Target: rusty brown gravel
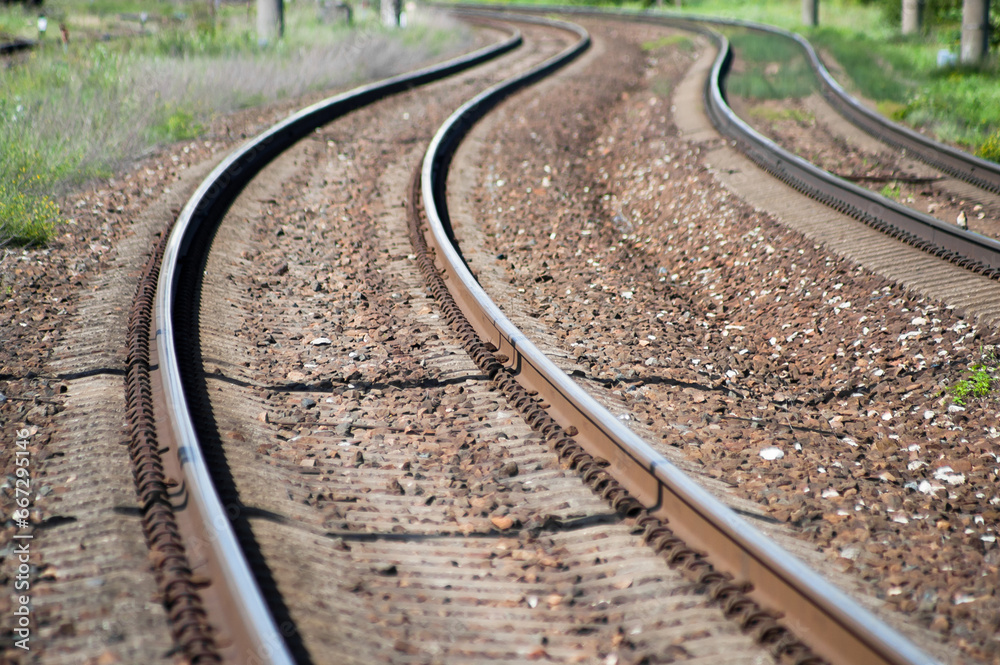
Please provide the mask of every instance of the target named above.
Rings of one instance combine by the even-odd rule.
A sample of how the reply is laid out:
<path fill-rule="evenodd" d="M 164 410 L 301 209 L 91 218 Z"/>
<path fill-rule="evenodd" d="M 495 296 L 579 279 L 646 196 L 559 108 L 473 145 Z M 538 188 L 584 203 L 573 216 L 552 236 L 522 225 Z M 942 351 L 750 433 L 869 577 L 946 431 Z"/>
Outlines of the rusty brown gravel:
<path fill-rule="evenodd" d="M 522 100 L 500 112 L 523 131 L 495 130 L 487 143 L 496 157 L 479 173 L 478 211 L 495 261 L 518 294 L 526 323 L 550 330 L 586 369 L 587 380 L 620 395 L 639 424 L 753 501 L 827 555 L 830 566 L 866 581 L 871 592 L 961 651 L 968 662 L 996 662 L 1000 650 L 994 631 L 1000 612 L 995 524 L 998 515 L 996 397 L 958 406 L 947 393 L 996 342 L 996 332 L 976 328 L 940 303 L 921 298 L 828 253 L 747 206 L 716 185 L 701 161 L 702 145 L 679 139 L 671 118 L 669 93 L 694 54 L 685 47 L 641 52 L 639 31 L 623 29 L 615 50 L 622 62 L 616 83 L 578 79 L 555 95 Z M 592 123 L 585 112 L 591 98 L 616 107 L 610 124 Z"/>

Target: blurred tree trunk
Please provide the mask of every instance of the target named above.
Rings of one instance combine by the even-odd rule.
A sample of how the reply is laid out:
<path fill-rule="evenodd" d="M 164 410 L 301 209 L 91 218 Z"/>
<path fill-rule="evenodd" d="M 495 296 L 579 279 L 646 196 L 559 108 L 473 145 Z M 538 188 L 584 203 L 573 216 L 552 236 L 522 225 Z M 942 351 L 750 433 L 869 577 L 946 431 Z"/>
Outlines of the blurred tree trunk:
<path fill-rule="evenodd" d="M 906 35 L 919 33 L 921 29 L 924 6 L 924 0 L 902 0 L 902 17 L 901 26 L 902 34 Z"/>
<path fill-rule="evenodd" d="M 383 25 L 393 27 L 400 27 L 400 18 L 402 7 L 402 0 L 381 0 L 380 5 Z"/>
<path fill-rule="evenodd" d="M 802 0 L 802 23 L 808 26 L 817 26 L 819 22 L 819 0 Z"/>
<path fill-rule="evenodd" d="M 982 62 L 988 52 L 989 10 L 989 0 L 964 0 L 962 14 L 961 52 L 960 58 L 962 63 L 975 64 Z"/>
<path fill-rule="evenodd" d="M 258 43 L 263 44 L 268 44 L 281 39 L 284 27 L 283 14 L 283 0 L 257 0 L 256 4 L 257 10 L 257 23 Z"/>

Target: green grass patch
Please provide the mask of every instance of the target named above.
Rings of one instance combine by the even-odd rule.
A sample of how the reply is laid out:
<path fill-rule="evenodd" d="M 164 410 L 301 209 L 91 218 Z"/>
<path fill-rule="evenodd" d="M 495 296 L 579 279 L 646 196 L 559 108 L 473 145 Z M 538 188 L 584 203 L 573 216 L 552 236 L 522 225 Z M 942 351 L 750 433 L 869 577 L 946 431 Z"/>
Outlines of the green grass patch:
<path fill-rule="evenodd" d="M 885 185 L 880 189 L 879 194 L 884 197 L 898 201 L 901 196 L 901 188 L 898 182 L 893 181 Z"/>
<path fill-rule="evenodd" d="M 815 123 L 815 114 L 806 110 L 795 108 L 772 108 L 762 105 L 758 105 L 750 108 L 748 112 L 752 118 L 765 122 L 773 124 L 779 122 L 785 122 L 790 121 L 805 125 L 810 125 Z"/>
<path fill-rule="evenodd" d="M 164 121 L 153 126 L 151 130 L 154 140 L 169 142 L 185 140 L 197 137 L 203 132 L 203 126 L 197 122 L 193 113 L 183 110 L 174 110 L 166 109 L 166 117 Z"/>
<path fill-rule="evenodd" d="M 955 404 L 964 405 L 973 400 L 986 398 L 996 389 L 1000 386 L 1000 360 L 996 353 L 995 348 L 991 346 L 982 350 L 980 362 L 971 365 L 965 373 L 965 377 L 946 389 Z"/>
<path fill-rule="evenodd" d="M 727 78 L 726 93 L 756 100 L 798 98 L 809 96 L 817 89 L 816 80 L 802 51 L 793 42 L 754 32 L 735 30 L 729 36 L 736 64 Z"/>
<path fill-rule="evenodd" d="M 1000 130 L 998 130 L 989 137 L 982 144 L 977 151 L 977 155 L 982 158 L 995 162 L 1000 163 Z"/>
<path fill-rule="evenodd" d="M 980 154 L 994 149 L 985 145 L 1000 129 L 1000 65 L 996 53 L 980 68 L 939 69 L 936 64 L 938 50 L 945 49 L 958 53 L 961 28 L 961 2 L 938 3 L 929 8 L 924 35 L 903 37 L 898 23 L 899 0 L 824 0 L 820 4 L 818 29 L 801 25 L 801 0 L 683 0 L 683 11 L 749 20 L 774 25 L 803 34 L 823 53 L 831 55 L 848 75 L 839 81 L 851 90 L 877 103 L 883 115 Z M 799 96 L 798 84 L 776 80 L 755 66 L 733 77 L 729 92 L 762 99 L 788 93 Z M 763 44 L 744 44 L 748 58 L 767 59 L 767 48 L 773 47 L 776 53 L 785 49 L 776 38 L 766 38 Z M 993 8 L 994 24 L 1000 14 Z M 668 3 L 664 9 L 677 11 Z M 778 56 L 771 56 L 772 61 L 782 61 Z M 994 43 L 1000 32 L 994 30 Z M 739 47 L 734 38 L 734 50 Z"/>
<path fill-rule="evenodd" d="M 936 53 L 941 47 L 957 50 L 957 46 L 940 35 L 919 39 L 878 39 L 865 34 L 821 28 L 809 36 L 814 44 L 830 53 L 850 76 L 849 84 L 860 94 L 877 102 L 883 115 L 936 135 L 940 139 L 977 151 L 993 133 L 1000 129 L 1000 69 L 994 59 L 980 68 L 937 68 Z"/>
<path fill-rule="evenodd" d="M 4 159 L 0 164 L 0 246 L 7 243 L 24 246 L 45 244 L 52 236 L 61 220 L 58 206 L 45 192 L 49 183 L 47 176 L 32 167 L 38 160 L 17 145 L 3 146 Z"/>
<path fill-rule="evenodd" d="M 244 5 L 223 4 L 215 16 L 206 2 L 140 3 L 127 0 L 50 0 L 46 4 L 51 34 L 40 48 L 0 69 L 0 240 L 23 245 L 45 243 L 61 221 L 54 199 L 90 180 L 107 176 L 161 144 L 201 137 L 213 117 L 251 106 L 268 104 L 291 96 L 348 87 L 360 81 L 384 77 L 413 67 L 416 63 L 462 49 L 471 42 L 468 30 L 454 22 L 423 17 L 418 11 L 405 30 L 382 29 L 374 12 L 357 11 L 355 28 L 326 21 L 314 3 L 287 4 L 285 38 L 264 47 L 257 44 L 253 13 Z M 0 21 L 32 28 L 37 17 L 17 7 L 0 6 Z M 69 24 L 71 39 L 68 49 L 58 43 L 58 20 Z M 129 12 L 148 11 L 150 16 L 144 26 Z M 118 36 L 108 42 L 100 38 L 106 30 Z"/>
<path fill-rule="evenodd" d="M 671 47 L 675 47 L 685 51 L 690 51 L 694 49 L 694 43 L 690 38 L 684 35 L 669 35 L 653 40 L 646 41 L 641 44 L 641 49 L 646 52 L 651 52 Z"/>

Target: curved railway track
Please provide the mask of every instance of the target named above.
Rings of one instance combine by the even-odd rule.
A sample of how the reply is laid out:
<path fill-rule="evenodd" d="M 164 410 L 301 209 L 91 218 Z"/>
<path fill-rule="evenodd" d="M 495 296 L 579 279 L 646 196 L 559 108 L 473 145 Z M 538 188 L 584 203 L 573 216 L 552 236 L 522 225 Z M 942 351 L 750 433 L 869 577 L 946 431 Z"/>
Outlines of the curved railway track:
<path fill-rule="evenodd" d="M 460 332 L 483 371 L 514 402 L 526 406 L 526 421 L 553 438 L 553 446 L 613 507 L 645 529 L 646 538 L 736 616 L 779 656 L 794 654 L 808 662 L 809 652 L 771 618 L 773 612 L 784 614 L 784 623 L 818 655 L 833 662 L 915 663 L 932 661 L 743 523 L 612 417 L 546 359 L 483 295 L 453 243 L 444 196 L 449 157 L 465 129 L 511 91 L 557 69 L 586 49 L 586 34 L 577 30 L 576 46 L 509 82 L 486 91 L 458 109 L 433 138 L 421 171 L 422 197 L 436 259 L 449 277 L 445 283 L 484 342 Z M 178 437 L 176 462 L 157 459 L 160 449 L 175 447 L 151 438 L 150 400 L 158 390 L 147 376 L 151 366 L 164 377 L 163 402 L 174 410 L 190 400 L 191 380 L 184 381 L 172 340 L 176 316 L 186 317 L 177 303 L 178 263 L 194 269 L 195 278 L 187 288 L 190 299 L 204 287 L 195 253 L 211 245 L 212 230 L 253 175 L 291 144 L 337 116 L 394 91 L 432 80 L 488 57 L 484 52 L 459 63 L 374 86 L 303 111 L 234 154 L 215 171 L 181 213 L 176 230 L 161 249 L 165 260 L 157 296 L 157 345 L 152 358 L 142 355 L 147 345 L 139 323 L 130 364 L 130 392 L 144 400 L 132 408 L 137 481 L 142 485 L 149 541 L 160 556 L 161 586 L 165 589 L 177 639 L 196 662 L 212 662 L 223 657 L 208 618 L 220 610 L 199 604 L 197 589 L 207 584 L 182 557 L 175 528 L 160 516 L 176 503 L 187 503 L 189 527 L 204 523 L 200 544 L 210 546 L 217 561 L 240 560 L 239 534 L 228 533 L 226 508 L 240 510 L 238 499 L 213 506 L 209 481 L 210 473 L 199 450 L 192 417 L 172 410 L 171 425 Z M 304 645 L 284 630 L 289 611 L 253 591 L 261 580 L 261 566 L 214 572 L 211 587 L 234 586 L 250 596 L 232 599 L 228 615 L 242 614 L 246 625 L 223 628 L 225 649 L 237 645 L 281 663 L 308 660 Z M 149 314 L 152 295 L 147 282 L 135 308 Z M 155 278 L 157 269 L 152 262 L 146 273 Z M 447 305 L 449 319 L 462 318 Z M 423 258 L 427 275 L 436 272 Z M 207 547 L 193 548 L 200 559 Z M 514 38 L 497 50 L 513 48 Z M 444 297 L 441 285 L 430 287 Z"/>
<path fill-rule="evenodd" d="M 36 522 L 42 559 L 39 601 L 43 662 L 75 662 L 83 644 L 102 660 L 168 660 L 180 652 L 191 662 L 661 662 L 932 662 L 772 545 L 772 537 L 944 663 L 995 659 L 990 623 L 995 615 L 995 430 L 977 405 L 950 406 L 945 393 L 989 336 L 936 302 L 942 272 L 974 301 L 994 292 L 996 269 L 914 237 L 910 242 L 994 278 L 977 276 L 889 239 L 778 186 L 731 149 L 736 143 L 770 169 L 832 201 L 824 176 L 783 155 L 728 115 L 716 83 L 725 69 L 706 42 L 717 38 L 701 24 L 641 15 L 639 28 L 594 12 L 592 48 L 580 28 L 515 17 L 525 39 L 508 38 L 474 70 L 425 71 L 420 92 L 404 76 L 312 106 L 235 152 L 200 188 L 179 218 L 192 232 L 163 233 L 133 302 L 127 363 L 95 342 L 67 335 L 68 354 L 52 370 L 73 399 L 61 422 L 99 445 L 51 447 L 42 465 Z M 130 446 L 142 515 L 132 507 L 131 486 L 81 489 L 76 477 L 113 479 L 118 406 L 105 404 L 111 426 L 82 411 L 102 398 L 96 383 L 120 396 L 119 367 L 126 371 Z M 835 257 L 863 231 L 866 243 L 922 266 L 926 300 L 883 280 L 879 257 L 869 273 Z M 717 124 L 739 138 L 720 138 L 698 114 L 703 127 L 687 135 L 674 85 L 697 58 L 684 83 L 715 98 Z M 144 242 L 183 198 L 176 192 L 132 239 L 105 282 L 130 291 Z M 835 216 L 841 238 L 776 230 L 760 209 L 783 195 L 787 212 L 820 228 Z M 139 530 L 91 561 L 110 528 L 130 529 L 141 518 L 175 647 L 153 597 Z M 129 292 L 81 308 L 80 319 L 106 315 L 118 330 Z M 890 229 L 864 193 L 836 206 Z M 759 535 L 677 472 L 664 455 L 768 535 Z M 180 258 L 163 269 L 158 322 L 150 328 L 162 256 Z M 930 239 L 945 232 L 892 209 Z M 170 403 L 191 404 L 192 415 L 165 418 Z M 744 177 L 754 192 L 718 188 Z M 90 252 L 107 252 L 101 229 Z M 50 413 L 43 399 L 28 421 Z M 125 205 L 131 179 L 113 199 Z M 481 286 L 499 305 L 474 297 Z M 183 344 L 169 351 L 171 327 Z M 186 173 L 186 192 L 202 176 Z"/>
<path fill-rule="evenodd" d="M 248 649 L 248 655 L 280 663 L 296 662 L 271 614 L 276 610 L 264 600 L 230 523 L 226 507 L 219 499 L 190 415 L 174 337 L 175 293 L 181 283 L 180 267 L 185 260 L 190 264 L 205 247 L 190 247 L 195 241 L 208 242 L 222 216 L 251 178 L 285 149 L 320 125 L 387 96 L 447 76 L 507 52 L 522 43 L 517 33 L 502 43 L 447 63 L 361 88 L 307 108 L 236 151 L 212 172 L 181 212 L 175 226 L 151 258 L 135 301 L 127 381 L 132 438 L 131 450 L 137 483 L 144 509 L 144 527 L 152 550 L 158 554 L 157 573 L 171 620 L 174 637 L 192 662 L 219 662 L 223 657 L 208 620 L 186 552 L 194 543 L 197 552 L 209 560 L 214 579 L 225 581 L 216 585 L 214 621 L 224 618 L 223 629 L 231 648 Z M 163 384 L 157 422 L 149 376 L 151 364 L 158 365 Z M 184 478 L 182 496 L 173 498 L 165 468 Z M 178 524 L 174 503 L 185 506 L 184 524 Z M 154 337 L 149 331 L 154 307 L 158 330 Z M 160 448 L 171 450 L 168 459 L 161 458 Z M 178 531 L 183 525 L 190 531 L 183 538 Z M 157 348 L 150 351 L 150 338 L 155 337 Z M 240 661 L 240 651 L 228 657 Z"/>

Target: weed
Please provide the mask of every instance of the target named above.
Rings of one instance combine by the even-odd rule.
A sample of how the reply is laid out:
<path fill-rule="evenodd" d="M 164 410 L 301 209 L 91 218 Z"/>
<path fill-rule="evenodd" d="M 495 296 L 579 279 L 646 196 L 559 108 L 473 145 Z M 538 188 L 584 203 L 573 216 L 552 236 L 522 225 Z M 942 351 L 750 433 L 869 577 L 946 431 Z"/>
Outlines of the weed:
<path fill-rule="evenodd" d="M 980 157 L 995 162 L 1000 163 L 1000 128 L 981 144 L 976 153 Z"/>
<path fill-rule="evenodd" d="M 901 188 L 898 182 L 895 181 L 888 183 L 879 191 L 881 196 L 898 201 L 901 195 Z"/>
<path fill-rule="evenodd" d="M 689 37 L 682 35 L 670 35 L 654 40 L 645 41 L 641 45 L 641 49 L 646 52 L 650 52 L 673 46 L 684 51 L 690 51 L 694 49 L 694 44 Z"/>
<path fill-rule="evenodd" d="M 177 141 L 191 139 L 202 133 L 203 129 L 202 125 L 196 121 L 193 114 L 184 110 L 168 110 L 166 119 L 162 122 L 153 126 L 152 133 L 158 140 Z"/>
<path fill-rule="evenodd" d="M 966 373 L 966 377 L 960 380 L 954 385 L 946 389 L 947 393 L 952 396 L 953 402 L 958 405 L 964 405 L 971 399 L 979 399 L 987 397 L 993 390 L 995 386 L 1000 386 L 1000 358 L 997 357 L 995 347 L 990 346 L 982 348 L 980 361 L 970 366 Z"/>
<path fill-rule="evenodd" d="M 797 108 L 773 108 L 762 105 L 750 107 L 749 112 L 750 116 L 761 121 L 772 124 L 785 121 L 789 121 L 808 126 L 815 124 L 815 114 L 809 111 Z"/>
<path fill-rule="evenodd" d="M 892 120 L 897 121 L 902 120 L 906 110 L 906 105 L 890 100 L 883 100 L 876 103 L 876 109 L 878 113 Z"/>
<path fill-rule="evenodd" d="M 8 146 L 9 152 L 0 166 L 0 239 L 14 245 L 42 245 L 49 240 L 61 218 L 59 208 L 46 192 L 49 183 L 47 178 L 34 167 L 37 162 L 30 153 L 17 146 Z"/>

